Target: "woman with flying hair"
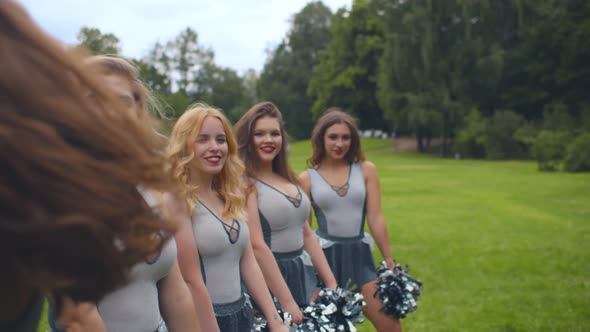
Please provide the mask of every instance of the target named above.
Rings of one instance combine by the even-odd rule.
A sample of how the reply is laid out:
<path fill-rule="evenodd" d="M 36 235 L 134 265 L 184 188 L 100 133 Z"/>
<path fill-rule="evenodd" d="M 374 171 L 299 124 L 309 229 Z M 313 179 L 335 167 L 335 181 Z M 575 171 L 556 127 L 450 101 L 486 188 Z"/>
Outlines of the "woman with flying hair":
<path fill-rule="evenodd" d="M 138 185 L 162 192 L 174 192 L 176 187 L 166 171 L 167 163 L 157 150 L 157 141 L 151 131 L 122 109 L 118 98 L 96 71 L 89 69 L 83 56 L 66 48 L 39 28 L 19 4 L 13 1 L 0 1 L 0 128 L 0 252 L 3 264 L 0 287 L 0 331 L 36 331 L 44 296 L 49 295 L 54 299 L 68 331 L 104 331 L 104 325 L 87 317 L 94 307 L 84 303 L 95 303 L 126 280 L 129 268 L 160 249 L 175 228 L 175 222 L 163 222 L 146 203 L 138 189 Z"/>
<path fill-rule="evenodd" d="M 197 331 L 198 323 L 190 293 L 183 279 L 176 259 L 177 251 L 175 240 L 171 239 L 163 246 L 162 250 L 152 254 L 133 266 L 126 284 L 111 292 L 99 301 L 97 305 L 100 316 L 108 331 L 144 332 L 149 331 Z M 100 55 L 91 57 L 87 62 L 90 67 L 97 69 L 118 99 L 122 107 L 129 113 L 133 115 L 148 128 L 154 128 L 153 119 L 149 111 L 158 112 L 158 107 L 148 88 L 141 81 L 136 67 L 121 57 Z M 142 188 L 141 193 L 148 204 L 163 217 L 172 217 L 175 212 L 174 202 L 165 199 L 164 195 L 148 188 Z M 49 321 L 54 331 L 63 331 L 50 310 Z M 166 138 L 153 130 L 154 137 Z M 165 321 L 159 320 L 162 315 Z M 207 302 L 206 298 L 200 300 Z M 201 287 L 205 287 L 201 281 Z"/>
<path fill-rule="evenodd" d="M 248 221 L 253 234 L 252 240 L 256 255 L 271 290 L 278 298 L 285 311 L 291 311 L 302 316 L 297 306 L 303 307 L 310 304 L 317 284 L 316 273 L 327 288 L 337 289 L 337 284 L 315 235 L 306 221 L 310 214 L 310 201 L 300 187 L 299 180 L 288 164 L 287 148 L 287 134 L 284 128 L 280 111 L 272 102 L 261 102 L 251 107 L 234 126 L 239 145 L 239 153 L 246 166 L 246 173 L 250 182 L 250 192 L 248 198 Z M 292 310 L 291 301 L 296 304 Z"/>
<path fill-rule="evenodd" d="M 313 130 L 311 139 L 313 152 L 308 161 L 310 167 L 300 175 L 302 186 L 311 199 L 318 226 L 316 233 L 332 270 L 340 285 L 355 285 L 362 294 L 367 304 L 364 310 L 366 316 L 380 332 L 401 332 L 401 325 L 399 320 L 385 314 L 381 309 L 382 303 L 373 296 L 376 289 L 377 276 L 372 254 L 372 238 L 364 232 L 365 219 L 381 253 L 389 268 L 394 268 L 386 224 L 381 209 L 381 197 L 379 179 L 375 165 L 365 159 L 355 122 L 351 116 L 337 109 L 329 109 L 317 122 Z"/>
<path fill-rule="evenodd" d="M 177 179 L 186 200 L 185 218 L 176 234 L 180 267 L 184 277 L 193 292 L 193 299 L 198 299 L 201 295 L 193 285 L 202 275 L 212 302 L 218 326 L 221 332 L 236 332 L 251 331 L 253 317 L 251 308 L 242 292 L 241 280 L 268 320 L 270 331 L 284 331 L 288 330 L 279 316 L 267 288 L 250 244 L 248 224 L 244 222 L 246 217 L 246 201 L 244 191 L 243 175 L 244 167 L 237 154 L 237 144 L 227 120 L 221 111 L 205 105 L 198 104 L 189 108 L 178 120 L 173 129 L 169 144 L 168 155 L 172 165 L 174 176 Z"/>

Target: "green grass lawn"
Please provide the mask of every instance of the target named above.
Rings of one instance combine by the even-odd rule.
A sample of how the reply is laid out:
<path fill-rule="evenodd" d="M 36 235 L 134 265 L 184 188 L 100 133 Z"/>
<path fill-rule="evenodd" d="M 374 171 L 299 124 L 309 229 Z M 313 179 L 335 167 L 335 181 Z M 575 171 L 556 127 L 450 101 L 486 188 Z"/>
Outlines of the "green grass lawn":
<path fill-rule="evenodd" d="M 423 295 L 418 302 L 418 310 L 402 320 L 405 331 L 590 331 L 590 174 L 546 173 L 538 172 L 534 162 L 452 160 L 392 151 L 389 140 L 364 140 L 363 145 L 368 159 L 377 165 L 381 182 L 383 212 L 387 220 L 394 259 L 411 266 L 410 273 L 424 283 Z M 305 169 L 305 160 L 310 154 L 309 141 L 292 144 L 291 161 L 297 173 Z M 374 331 L 369 323 L 364 323 L 359 331 Z M 381 260 L 380 254 L 375 252 L 376 262 Z"/>
<path fill-rule="evenodd" d="M 452 160 L 392 151 L 390 140 L 363 140 L 366 157 L 377 165 L 381 181 L 383 212 L 387 220 L 394 259 L 411 266 L 410 273 L 424 283 L 423 295 L 418 302 L 419 309 L 403 320 L 404 331 L 590 331 L 590 174 L 546 173 L 538 172 L 534 162 L 507 161 L 498 162 L 486 161 Z M 291 144 L 291 163 L 298 174 L 305 169 L 305 160 L 310 154 L 309 141 Z M 374 331 L 368 322 L 359 327 L 360 332 Z M 375 256 L 377 263 L 382 259 L 376 251 Z"/>

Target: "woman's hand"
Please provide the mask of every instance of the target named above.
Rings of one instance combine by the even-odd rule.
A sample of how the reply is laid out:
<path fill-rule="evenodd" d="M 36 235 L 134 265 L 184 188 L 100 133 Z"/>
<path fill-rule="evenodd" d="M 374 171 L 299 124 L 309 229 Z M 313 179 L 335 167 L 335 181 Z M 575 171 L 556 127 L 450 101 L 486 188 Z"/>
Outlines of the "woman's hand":
<path fill-rule="evenodd" d="M 271 332 L 289 332 L 290 328 L 280 319 L 275 319 L 277 320 L 272 320 L 268 321 L 268 326 Z"/>
<path fill-rule="evenodd" d="M 335 290 L 339 287 L 338 286 L 335 280 L 334 280 L 330 282 L 329 281 L 326 285 L 326 288 L 333 289 L 331 290 Z"/>
<path fill-rule="evenodd" d="M 299 307 L 297 306 L 295 302 L 293 302 L 283 306 L 283 310 L 288 313 L 291 314 L 292 318 L 292 322 L 299 324 L 303 322 L 303 314 Z"/>
<path fill-rule="evenodd" d="M 68 297 L 62 297 L 62 307 L 59 319 L 61 324 L 67 332 L 105 332 L 107 331 L 103 321 L 98 312 L 96 304 L 92 303 L 84 302 L 77 303 Z"/>
<path fill-rule="evenodd" d="M 385 260 L 387 267 L 391 270 L 393 270 L 395 266 L 395 261 L 391 258 L 385 258 Z"/>

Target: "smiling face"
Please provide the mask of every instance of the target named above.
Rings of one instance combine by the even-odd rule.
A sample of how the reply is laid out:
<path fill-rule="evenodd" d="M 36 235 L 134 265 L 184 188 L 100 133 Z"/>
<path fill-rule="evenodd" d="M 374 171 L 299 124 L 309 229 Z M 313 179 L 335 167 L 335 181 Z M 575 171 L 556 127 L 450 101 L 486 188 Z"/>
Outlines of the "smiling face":
<path fill-rule="evenodd" d="M 207 116 L 203 121 L 201 128 L 195 142 L 193 144 L 194 158 L 192 161 L 192 165 L 200 172 L 211 175 L 218 174 L 223 168 L 228 156 L 228 148 L 227 137 L 221 120 L 212 116 Z"/>
<path fill-rule="evenodd" d="M 340 160 L 344 158 L 347 154 L 350 148 L 351 144 L 351 132 L 349 126 L 345 123 L 336 123 L 326 129 L 324 137 L 324 146 L 327 158 L 331 158 L 336 160 Z"/>
<path fill-rule="evenodd" d="M 253 133 L 253 144 L 257 154 L 257 156 L 261 163 L 271 163 L 276 156 L 278 155 L 282 148 L 282 144 L 283 138 L 281 134 L 281 127 L 278 119 L 270 116 L 266 116 L 257 120 L 254 126 Z"/>

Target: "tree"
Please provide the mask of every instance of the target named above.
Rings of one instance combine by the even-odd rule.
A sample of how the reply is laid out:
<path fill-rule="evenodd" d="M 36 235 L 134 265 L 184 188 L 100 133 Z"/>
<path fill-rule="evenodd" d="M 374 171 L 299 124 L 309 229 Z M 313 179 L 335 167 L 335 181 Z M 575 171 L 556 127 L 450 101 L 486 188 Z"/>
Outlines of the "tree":
<path fill-rule="evenodd" d="M 250 105 L 247 103 L 251 102 L 247 95 L 243 80 L 236 71 L 230 68 L 226 68 L 220 67 L 212 63 L 208 63 L 201 67 L 194 82 L 196 83 L 196 91 L 194 95 L 197 100 L 205 102 L 211 105 L 222 109 L 228 117 L 231 122 L 236 122 Z"/>
<path fill-rule="evenodd" d="M 151 86 L 154 91 L 159 93 L 164 101 L 173 109 L 175 118 L 180 116 L 188 106 L 205 95 L 201 92 L 210 87 L 214 83 L 204 80 L 204 73 L 210 68 L 216 67 L 214 63 L 214 52 L 210 49 L 199 45 L 197 32 L 188 27 L 174 38 L 164 43 L 157 42 L 143 59 L 136 62 L 141 72 L 142 78 Z"/>
<path fill-rule="evenodd" d="M 156 43 L 147 56 L 143 61 L 155 70 L 153 77 L 157 77 L 156 73 L 168 77 L 170 81 L 170 86 L 171 92 L 179 91 L 191 99 L 195 99 L 195 94 L 197 90 L 196 80 L 198 71 L 204 66 L 213 63 L 214 55 L 212 50 L 199 45 L 197 32 L 188 27 L 179 33 L 174 39 L 169 41 L 164 44 Z"/>
<path fill-rule="evenodd" d="M 578 118 L 589 100 L 586 88 L 590 83 L 590 63 L 586 60 L 590 55 L 590 3 L 586 1 L 572 0 L 561 1 L 557 0 L 538 1 L 520 0 L 525 21 L 516 32 L 517 43 L 507 50 L 507 65 L 502 81 L 500 95 L 503 105 L 530 119 L 540 120 L 547 104 L 561 103 L 566 106 L 571 115 Z"/>
<path fill-rule="evenodd" d="M 329 27 L 332 15 L 331 10 L 319 1 L 308 3 L 300 12 L 294 15 L 291 21 L 291 27 L 285 38 L 277 47 L 272 50 L 261 74 L 258 83 L 258 93 L 261 99 L 273 101 L 279 108 L 283 114 L 287 131 L 293 137 L 299 139 L 310 137 L 313 124 L 311 112 L 313 101 L 311 97 L 307 95 L 307 88 L 313 73 L 313 68 L 319 63 L 318 52 L 325 47 L 330 39 Z"/>
<path fill-rule="evenodd" d="M 498 88 L 503 66 L 503 49 L 497 32 L 503 28 L 492 24 L 500 13 L 501 6 L 493 7 L 496 1 L 440 1 L 424 0 L 406 1 L 399 0 L 388 2 L 383 10 L 384 34 L 384 50 L 379 69 L 379 103 L 384 110 L 385 116 L 398 131 L 411 131 L 417 135 L 419 152 L 426 146 L 422 141 L 428 141 L 431 135 L 439 134 L 442 140 L 441 155 L 446 156 L 450 142 L 468 109 L 479 108 L 482 101 L 494 95 Z"/>
<path fill-rule="evenodd" d="M 212 62 L 214 57 L 213 51 L 205 48 L 198 44 L 198 36 L 196 32 L 190 28 L 186 28 L 172 41 L 168 42 L 167 47 L 172 63 L 172 67 L 178 74 L 180 78 L 176 81 L 179 91 L 188 93 L 190 88 L 192 92 L 196 87 L 191 86 L 196 79 L 195 75 L 198 67 L 202 67 Z"/>
<path fill-rule="evenodd" d="M 330 29 L 332 38 L 324 50 L 319 53 L 320 60 L 314 71 L 314 75 L 309 83 L 308 94 L 315 99 L 312 109 L 313 118 L 317 119 L 329 107 L 336 106 L 349 111 L 359 119 L 360 128 L 373 128 L 384 129 L 384 125 L 382 111 L 377 102 L 376 92 L 377 88 L 377 72 L 378 62 L 382 52 L 383 34 L 382 24 L 378 14 L 378 7 L 368 0 L 354 0 L 351 11 L 341 7 L 334 16 Z"/>
<path fill-rule="evenodd" d="M 257 88 L 259 77 L 257 73 L 254 69 L 249 69 L 242 75 L 243 87 L 244 85 L 245 98 L 249 101 L 247 105 L 252 105 L 260 100 L 257 90 Z"/>
<path fill-rule="evenodd" d="M 155 65 L 148 63 L 143 60 L 134 60 L 133 61 L 136 66 L 139 70 L 141 79 L 156 93 L 163 95 L 167 95 L 171 94 L 171 79 L 166 75 L 162 73 L 157 69 Z"/>
<path fill-rule="evenodd" d="M 96 28 L 82 27 L 78 33 L 77 37 L 79 44 L 78 46 L 82 46 L 88 48 L 94 55 L 107 54 L 120 54 L 120 48 L 119 44 L 120 40 L 112 33 L 103 34 L 100 30 Z"/>
<path fill-rule="evenodd" d="M 170 107 L 173 113 L 173 118 L 177 118 L 181 116 L 187 108 L 191 105 L 193 101 L 183 93 L 181 91 L 177 91 L 167 95 L 162 96 L 162 100 Z M 170 119 L 173 120 L 175 119 Z"/>

